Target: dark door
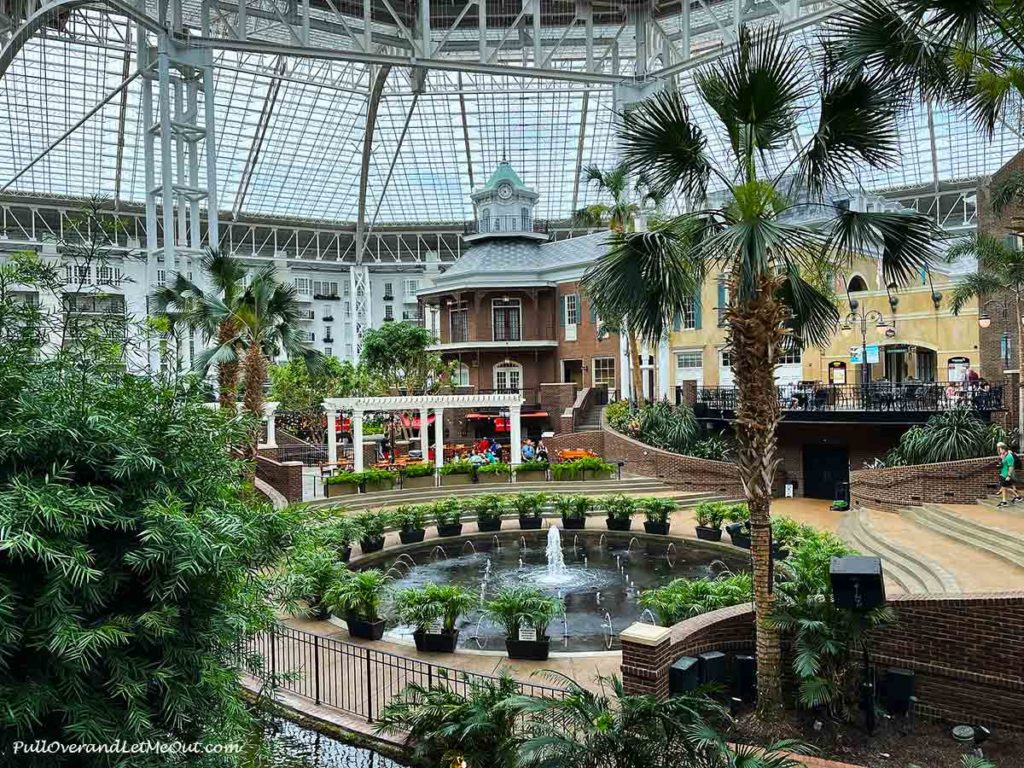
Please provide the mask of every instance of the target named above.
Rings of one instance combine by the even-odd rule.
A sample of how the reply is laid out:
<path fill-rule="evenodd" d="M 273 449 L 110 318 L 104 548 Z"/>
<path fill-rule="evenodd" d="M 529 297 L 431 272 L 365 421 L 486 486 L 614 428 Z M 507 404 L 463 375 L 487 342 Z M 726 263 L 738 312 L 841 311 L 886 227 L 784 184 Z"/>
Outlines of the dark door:
<path fill-rule="evenodd" d="M 835 499 L 836 487 L 838 483 L 849 481 L 849 456 L 847 447 L 818 445 L 803 445 L 803 470 L 804 496 L 812 498 L 827 499 Z"/>
<path fill-rule="evenodd" d="M 575 384 L 579 387 L 583 387 L 583 379 L 582 360 L 563 360 L 563 382 L 568 383 L 570 382 Z"/>

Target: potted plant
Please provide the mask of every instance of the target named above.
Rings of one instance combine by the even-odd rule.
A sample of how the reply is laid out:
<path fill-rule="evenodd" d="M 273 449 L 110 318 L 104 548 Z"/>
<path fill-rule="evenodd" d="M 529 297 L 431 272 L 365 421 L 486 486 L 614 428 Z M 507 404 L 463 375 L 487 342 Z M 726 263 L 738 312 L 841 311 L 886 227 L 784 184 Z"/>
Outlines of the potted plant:
<path fill-rule="evenodd" d="M 645 516 L 644 529 L 649 534 L 668 535 L 670 526 L 669 518 L 676 508 L 676 503 L 673 499 L 654 497 L 650 497 L 640 500 L 640 506 Z"/>
<path fill-rule="evenodd" d="M 459 499 L 451 497 L 436 501 L 432 506 L 432 513 L 437 526 L 438 535 L 444 537 L 458 536 L 462 533 L 461 510 Z"/>
<path fill-rule="evenodd" d="M 356 516 L 355 522 L 360 532 L 359 543 L 363 554 L 379 551 L 385 546 L 385 530 L 388 519 L 384 513 L 380 512 L 367 511 Z"/>
<path fill-rule="evenodd" d="M 365 470 L 361 473 L 363 482 L 362 485 L 364 493 L 369 493 L 392 490 L 399 473 L 388 470 L 375 469 L 371 468 Z"/>
<path fill-rule="evenodd" d="M 709 541 L 720 541 L 722 536 L 721 524 L 725 518 L 727 506 L 720 502 L 711 502 L 705 501 L 697 504 L 695 511 L 696 521 L 696 532 L 698 539 Z"/>
<path fill-rule="evenodd" d="M 470 484 L 475 476 L 473 464 L 467 461 L 454 461 L 447 464 L 443 465 L 439 471 L 442 486 L 446 486 L 464 484 Z"/>
<path fill-rule="evenodd" d="M 314 539 L 307 539 L 296 545 L 290 553 L 285 563 L 284 590 L 287 601 L 300 600 L 306 603 L 310 615 L 314 618 L 321 620 L 327 619 L 330 613 L 327 595 L 346 573 L 345 565 L 333 549 Z"/>
<path fill-rule="evenodd" d="M 523 461 L 516 469 L 515 476 L 516 482 L 542 482 L 547 480 L 547 474 L 550 466 L 548 462 L 534 459 Z"/>
<path fill-rule="evenodd" d="M 354 495 L 358 492 L 362 479 L 361 473 L 346 471 L 340 471 L 328 477 L 324 481 L 324 489 L 326 497 L 334 497 L 346 495 Z"/>
<path fill-rule="evenodd" d="M 409 464 L 400 471 L 402 488 L 413 488 L 434 487 L 436 484 L 435 476 L 436 472 L 435 467 L 430 464 L 425 462 Z"/>
<path fill-rule="evenodd" d="M 729 506 L 726 512 L 725 519 L 729 521 L 726 529 L 734 546 L 749 549 L 750 545 L 749 518 L 749 513 L 745 504 L 734 504 Z"/>
<path fill-rule="evenodd" d="M 632 518 L 637 509 L 637 504 L 636 500 L 620 494 L 604 498 L 603 504 L 607 517 L 606 522 L 608 530 L 617 531 L 630 531 Z"/>
<path fill-rule="evenodd" d="M 399 622 L 415 626 L 413 636 L 417 651 L 453 653 L 457 645 L 459 631 L 455 626 L 459 616 L 473 609 L 477 603 L 476 595 L 462 588 L 454 585 L 425 584 L 422 588 L 404 590 L 397 595 L 394 604 Z"/>
<path fill-rule="evenodd" d="M 425 527 L 428 508 L 424 505 L 404 505 L 396 508 L 391 514 L 392 525 L 399 528 L 399 536 L 402 544 L 410 544 L 422 542 L 425 536 Z"/>
<path fill-rule="evenodd" d="M 773 517 L 771 521 L 772 539 L 772 551 L 774 558 L 782 560 L 787 559 L 791 550 L 810 535 L 813 535 L 813 529 L 788 517 Z"/>
<path fill-rule="evenodd" d="M 614 479 L 616 473 L 616 469 L 615 465 L 605 462 L 599 458 L 593 457 L 585 457 L 576 460 L 574 463 L 579 471 L 581 480 L 603 480 Z"/>
<path fill-rule="evenodd" d="M 555 506 L 561 516 L 563 527 L 568 530 L 581 529 L 585 527 L 588 512 L 594 508 L 590 497 L 578 494 L 561 496 L 556 499 Z"/>
<path fill-rule="evenodd" d="M 561 462 L 550 465 L 550 470 L 552 478 L 556 481 L 576 481 L 581 479 L 581 472 L 575 461 Z"/>
<path fill-rule="evenodd" d="M 328 518 L 323 523 L 311 528 L 312 534 L 317 541 L 337 552 L 340 560 L 345 563 L 350 559 L 352 542 L 360 538 L 361 532 L 355 518 L 346 516 Z M 339 514 L 344 514 L 343 508 L 337 508 Z"/>
<path fill-rule="evenodd" d="M 502 627 L 506 635 L 506 647 L 509 658 L 542 661 L 548 658 L 550 641 L 546 631 L 549 623 L 560 612 L 561 602 L 537 589 L 529 587 L 513 586 L 501 590 L 485 606 L 486 615 Z"/>
<path fill-rule="evenodd" d="M 476 469 L 477 480 L 481 483 L 509 483 L 511 468 L 507 463 L 500 462 L 479 465 Z"/>
<path fill-rule="evenodd" d="M 541 528 L 543 508 L 548 499 L 547 495 L 543 493 L 521 493 L 511 497 L 510 504 L 518 514 L 520 529 L 535 530 Z"/>
<path fill-rule="evenodd" d="M 334 585 L 327 595 L 328 604 L 336 615 L 344 615 L 349 633 L 354 637 L 371 640 L 379 640 L 384 635 L 385 621 L 380 614 L 382 604 L 387 592 L 389 581 L 382 571 L 375 569 L 361 571 L 347 572 L 346 576 Z"/>
<path fill-rule="evenodd" d="M 500 529 L 504 510 L 504 500 L 499 494 L 485 494 L 472 499 L 468 500 L 468 506 L 476 515 L 479 532 L 493 532 Z"/>

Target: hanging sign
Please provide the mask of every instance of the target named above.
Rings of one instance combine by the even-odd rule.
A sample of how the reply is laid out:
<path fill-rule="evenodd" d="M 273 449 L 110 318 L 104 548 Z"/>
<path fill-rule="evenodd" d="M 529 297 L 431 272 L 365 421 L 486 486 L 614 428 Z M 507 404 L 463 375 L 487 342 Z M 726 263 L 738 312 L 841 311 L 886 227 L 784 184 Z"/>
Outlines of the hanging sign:
<path fill-rule="evenodd" d="M 879 345 L 868 345 L 866 348 L 868 364 L 874 364 L 878 363 L 880 359 L 879 354 Z M 851 363 L 856 364 L 862 364 L 862 357 L 864 349 L 860 346 L 850 347 L 850 353 Z"/>

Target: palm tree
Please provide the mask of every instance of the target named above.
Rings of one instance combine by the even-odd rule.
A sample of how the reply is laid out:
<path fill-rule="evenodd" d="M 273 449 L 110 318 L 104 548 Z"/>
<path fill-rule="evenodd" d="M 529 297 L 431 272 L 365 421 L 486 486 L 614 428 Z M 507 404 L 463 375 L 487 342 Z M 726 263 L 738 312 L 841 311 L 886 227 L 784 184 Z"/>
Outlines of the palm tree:
<path fill-rule="evenodd" d="M 1018 250 L 992 235 L 984 234 L 975 234 L 956 243 L 948 251 L 947 258 L 954 260 L 963 256 L 973 256 L 977 258 L 978 268 L 975 272 L 962 277 L 952 291 L 950 306 L 954 315 L 958 315 L 970 301 L 993 296 L 1005 295 L 1008 306 L 1004 308 L 1012 313 L 1017 332 L 1017 364 L 1019 370 L 1024 370 L 1024 353 L 1019 342 L 1024 336 L 1024 251 Z M 1018 433 L 1024 436 L 1024 377 L 1020 377 L 1018 397 Z"/>
<path fill-rule="evenodd" d="M 184 322 L 191 330 L 200 332 L 206 341 L 215 337 L 218 346 L 237 335 L 237 329 L 231 316 L 214 318 L 208 311 L 207 294 L 185 275 L 177 272 L 174 276 L 172 284 L 158 287 L 152 294 L 155 316 L 166 318 L 174 329 Z M 239 259 L 215 250 L 207 250 L 201 261 L 201 268 L 221 303 L 228 307 L 235 306 L 244 291 L 245 266 Z M 239 370 L 237 356 L 217 362 L 219 401 L 222 408 L 234 409 Z"/>
<path fill-rule="evenodd" d="M 806 753 L 806 747 L 794 742 L 781 742 L 766 749 L 731 747 L 720 734 L 719 727 L 729 719 L 723 707 L 702 692 L 676 696 L 664 701 L 650 695 L 627 695 L 619 677 L 598 678 L 599 687 L 596 691 L 585 688 L 561 673 L 545 672 L 547 676 L 566 691 L 563 698 L 514 696 L 504 705 L 528 718 L 528 737 L 520 747 L 520 761 L 525 766 L 543 768 L 672 768 L 679 765 L 694 768 L 723 768 L 740 765 L 750 768 L 797 768 L 802 764 L 785 753 Z"/>
<path fill-rule="evenodd" d="M 649 201 L 656 205 L 661 202 L 660 196 L 650 190 L 641 176 L 633 186 L 633 192 L 640 202 L 630 199 L 630 169 L 626 163 L 620 163 L 609 171 L 604 171 L 595 165 L 588 165 L 583 172 L 587 183 L 596 185 L 599 193 L 607 195 L 612 199 L 611 204 L 596 203 L 578 210 L 574 215 L 574 222 L 588 227 L 607 226 L 611 231 L 619 233 L 634 230 L 636 217 L 642 213 L 642 203 Z M 640 350 L 637 335 L 630 329 L 628 324 L 613 320 L 599 300 L 600 286 L 585 282 L 591 301 L 595 303 L 602 318 L 608 317 L 607 327 L 612 322 L 618 331 L 624 326 L 629 351 L 632 399 L 638 402 L 643 402 L 643 387 L 640 366 Z"/>
<path fill-rule="evenodd" d="M 813 77 L 804 51 L 797 51 L 777 27 L 763 26 L 754 31 L 743 27 L 732 55 L 697 72 L 695 84 L 730 139 L 730 159 L 719 165 L 707 150 L 708 141 L 679 92 L 665 91 L 625 113 L 620 136 L 625 161 L 663 192 L 677 191 L 687 199 L 691 210 L 646 233 L 618 233 L 593 271 L 603 285 L 601 302 L 628 317 L 641 336 L 658 339 L 688 297 L 715 270 L 725 277 L 729 299 L 724 311 L 738 394 L 735 422 L 738 470 L 750 511 L 757 637 L 759 708 L 767 716 L 781 703 L 779 634 L 770 623 L 774 600 L 771 578 L 771 489 L 777 465 L 776 434 L 781 412 L 774 376 L 775 361 L 790 347 L 827 343 L 839 321 L 829 278 L 845 270 L 855 252 L 878 252 L 886 283 L 904 283 L 934 259 L 933 226 L 927 216 L 913 212 L 859 212 L 831 204 L 824 191 L 841 187 L 843 178 L 861 163 L 882 167 L 899 157 L 896 121 L 899 93 L 885 77 L 840 66 L 829 46 L 823 46 Z M 707 191 L 713 178 L 723 194 L 713 202 Z M 651 291 L 641 291 L 635 275 L 642 270 Z M 813 205 L 814 221 L 801 220 L 800 212 Z"/>

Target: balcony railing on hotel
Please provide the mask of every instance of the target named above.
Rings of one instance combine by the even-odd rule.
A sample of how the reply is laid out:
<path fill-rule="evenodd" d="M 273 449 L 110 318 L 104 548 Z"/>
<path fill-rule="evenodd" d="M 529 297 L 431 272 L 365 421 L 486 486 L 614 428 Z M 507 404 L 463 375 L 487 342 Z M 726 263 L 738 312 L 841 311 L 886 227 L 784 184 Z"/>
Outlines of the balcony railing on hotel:
<path fill-rule="evenodd" d="M 899 413 L 937 412 L 959 407 L 966 407 L 985 412 L 1003 410 L 1003 386 L 933 383 L 883 383 L 855 384 L 832 386 L 805 384 L 782 385 L 777 388 L 780 408 L 786 412 L 826 412 L 859 411 Z M 697 390 L 697 411 L 712 412 L 735 412 L 738 390 L 734 387 L 702 387 Z"/>
<path fill-rule="evenodd" d="M 464 226 L 464 235 L 471 235 L 493 233 L 515 233 L 519 232 L 544 234 L 548 233 L 548 221 L 534 219 L 530 217 L 516 216 L 497 216 L 495 217 L 487 218 L 466 222 Z"/>

